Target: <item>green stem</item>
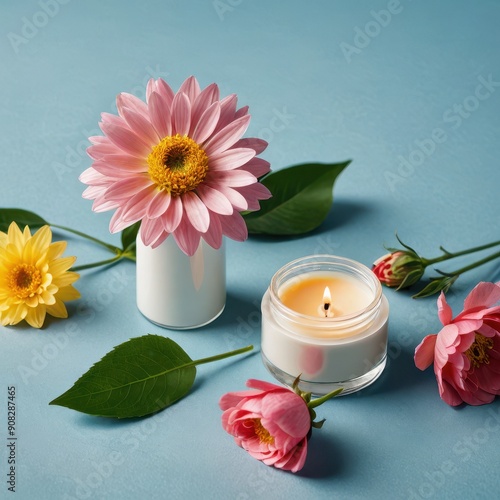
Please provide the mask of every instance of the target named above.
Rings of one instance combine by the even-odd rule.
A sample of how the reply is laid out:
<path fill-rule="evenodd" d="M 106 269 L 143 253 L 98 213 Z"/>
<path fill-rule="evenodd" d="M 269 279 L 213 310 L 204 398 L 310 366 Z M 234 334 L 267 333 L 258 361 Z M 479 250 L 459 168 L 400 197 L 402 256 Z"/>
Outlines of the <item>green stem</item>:
<path fill-rule="evenodd" d="M 70 269 L 71 271 L 76 272 L 101 266 L 108 265 L 117 262 L 122 259 L 127 257 L 125 255 L 120 253 L 120 254 L 108 259 L 92 263 L 79 266 L 76 266 Z"/>
<path fill-rule="evenodd" d="M 432 259 L 428 259 L 422 258 L 423 263 L 427 266 L 450 259 L 460 256 L 469 254 L 488 249 L 489 248 L 500 245 L 500 240 L 492 243 L 487 244 L 454 253 L 447 252 L 443 255 L 439 257 Z M 442 247 L 440 248 L 444 251 Z"/>
<path fill-rule="evenodd" d="M 310 409 L 314 408 L 322 404 L 326 401 L 336 396 L 341 393 L 343 389 L 341 388 L 340 388 L 325 395 L 319 398 L 310 401 L 307 405 Z"/>
<path fill-rule="evenodd" d="M 121 249 L 117 247 L 100 240 L 84 233 L 77 230 L 72 229 L 68 227 L 51 223 L 48 224 L 53 227 L 67 231 L 94 242 L 102 246 L 115 253 L 121 252 Z"/>
<path fill-rule="evenodd" d="M 444 275 L 449 276 L 458 276 L 466 272 L 482 265 L 495 259 L 500 257 L 500 252 L 497 252 L 493 254 L 473 263 L 459 269 L 455 271 L 448 273 L 443 273 Z"/>
<path fill-rule="evenodd" d="M 184 366 L 194 365 L 204 364 L 223 359 L 240 354 L 251 351 L 253 349 L 253 345 L 249 345 L 245 347 L 235 350 L 221 354 L 197 360 L 195 360 L 191 363 Z"/>

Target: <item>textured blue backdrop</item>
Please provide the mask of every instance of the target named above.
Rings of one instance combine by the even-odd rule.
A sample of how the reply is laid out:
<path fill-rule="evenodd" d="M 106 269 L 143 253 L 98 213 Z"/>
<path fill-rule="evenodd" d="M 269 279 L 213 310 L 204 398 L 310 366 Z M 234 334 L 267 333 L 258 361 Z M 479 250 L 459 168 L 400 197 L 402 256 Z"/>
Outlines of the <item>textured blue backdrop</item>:
<path fill-rule="evenodd" d="M 3 2 L 0 24 L 0 170 L 0 205 L 33 209 L 52 222 L 77 228 L 114 243 L 119 237 L 108 233 L 109 214 L 92 214 L 89 202 L 82 199 L 78 175 L 91 164 L 85 153 L 88 135 L 95 135 L 100 111 L 114 112 L 114 96 L 122 90 L 142 96 L 149 77 L 164 77 L 176 89 L 187 76 L 195 74 L 203 86 L 217 81 L 224 96 L 235 91 L 253 116 L 248 134 L 270 141 L 265 155 L 275 169 L 306 161 L 353 161 L 336 183 L 334 208 L 322 227 L 306 237 L 286 240 L 253 237 L 244 243 L 227 242 L 228 300 L 224 314 L 206 329 L 172 333 L 148 323 L 135 308 L 135 267 L 127 262 L 108 270 L 84 272 L 77 285 L 83 298 L 70 306 L 70 320 L 50 322 L 41 332 L 21 326 L 0 329 L 0 496 L 7 497 L 7 386 L 17 387 L 17 499 L 253 498 L 486 498 L 498 487 L 499 404 L 452 409 L 440 400 L 432 370 L 422 373 L 413 366 L 412 352 L 423 336 L 439 330 L 434 298 L 415 302 L 408 294 L 385 291 L 391 305 L 389 364 L 379 382 L 358 394 L 330 401 L 319 409 L 318 416 L 327 420 L 322 430 L 313 432 L 307 466 L 296 475 L 268 468 L 237 448 L 221 428 L 217 399 L 227 391 L 242 389 L 247 378 L 271 379 L 257 354 L 200 367 L 198 381 L 189 397 L 158 415 L 144 420 L 119 422 L 94 418 L 47 404 L 115 345 L 146 332 L 171 336 L 195 359 L 252 343 L 259 347 L 260 331 L 259 302 L 274 272 L 288 261 L 307 254 L 333 253 L 371 264 L 394 239 L 394 230 L 428 257 L 442 244 L 454 251 L 498 238 L 500 71 L 498 55 L 500 3 L 494 0 L 421 2 L 407 0 L 284 2 L 258 0 L 110 1 L 29 0 Z M 456 310 L 477 280 L 500 280 L 498 264 L 490 264 L 461 278 L 449 299 Z M 105 257 L 99 248 L 70 237 L 68 255 L 77 255 L 80 264 Z"/>

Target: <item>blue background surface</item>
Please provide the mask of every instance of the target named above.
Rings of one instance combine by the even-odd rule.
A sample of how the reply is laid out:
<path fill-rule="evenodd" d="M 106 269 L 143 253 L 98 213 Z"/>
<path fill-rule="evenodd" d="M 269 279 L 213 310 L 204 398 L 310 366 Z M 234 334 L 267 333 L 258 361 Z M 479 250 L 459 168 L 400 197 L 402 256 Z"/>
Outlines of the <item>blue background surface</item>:
<path fill-rule="evenodd" d="M 273 380 L 262 365 L 259 353 L 200 367 L 193 392 L 178 404 L 151 418 L 125 422 L 95 418 L 48 404 L 116 344 L 146 333 L 165 334 L 181 344 L 194 359 L 251 344 L 260 345 L 260 300 L 275 270 L 293 259 L 315 253 L 332 253 L 370 264 L 394 241 L 394 231 L 426 257 L 436 256 L 440 244 L 453 251 L 498 239 L 500 72 L 498 55 L 500 12 L 499 1 L 295 1 L 234 0 L 63 2 L 3 1 L 0 25 L 0 170 L 0 206 L 33 209 L 51 222 L 77 228 L 117 245 L 120 237 L 107 232 L 111 213 L 93 214 L 77 176 L 91 164 L 84 151 L 103 111 L 115 112 L 114 97 L 122 90 L 143 97 L 148 78 L 163 77 L 176 89 L 188 75 L 195 74 L 203 87 L 217 81 L 222 95 L 237 92 L 240 105 L 249 104 L 252 120 L 247 136 L 260 136 L 271 143 L 263 156 L 276 169 L 307 161 L 327 162 L 354 159 L 335 185 L 335 203 L 324 225 L 306 237 L 290 239 L 252 238 L 243 243 L 227 242 L 228 301 L 224 315 L 203 329 L 184 332 L 162 330 L 146 321 L 135 308 L 135 266 L 128 261 L 108 270 L 85 271 L 77 284 L 83 298 L 69 305 L 70 320 L 50 320 L 41 332 L 25 326 L 0 327 L 0 497 L 7 497 L 7 387 L 15 385 L 17 393 L 17 499 L 308 498 L 493 498 L 498 487 L 498 446 L 500 434 L 500 404 L 452 409 L 440 400 L 432 369 L 422 373 L 413 366 L 413 349 L 426 334 L 439 331 L 435 297 L 415 302 L 408 293 L 385 292 L 391 305 L 389 363 L 380 380 L 358 394 L 326 402 L 317 412 L 326 425 L 313 433 L 306 467 L 296 475 L 266 467 L 239 449 L 221 427 L 218 400 L 223 393 L 242 389 L 247 378 Z M 480 280 L 500 280 L 497 262 L 462 276 L 448 298 L 457 314 L 468 291 Z M 67 255 L 77 255 L 79 265 L 108 256 L 94 245 L 60 232 L 55 235 L 69 240 Z M 462 263 L 441 267 L 450 270 Z"/>

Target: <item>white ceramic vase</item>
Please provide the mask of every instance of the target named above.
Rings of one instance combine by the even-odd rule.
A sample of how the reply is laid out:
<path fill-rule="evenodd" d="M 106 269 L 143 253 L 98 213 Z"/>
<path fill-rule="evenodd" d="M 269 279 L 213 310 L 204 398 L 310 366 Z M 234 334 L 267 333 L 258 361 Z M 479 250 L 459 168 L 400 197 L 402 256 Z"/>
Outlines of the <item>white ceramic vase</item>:
<path fill-rule="evenodd" d="M 220 250 L 213 249 L 203 239 L 193 257 L 188 256 L 181 251 L 171 235 L 155 249 L 144 245 L 139 234 L 137 240 L 136 264 L 137 274 L 137 305 L 141 313 L 150 321 L 163 327 L 174 329 L 190 329 L 204 326 L 218 317 L 224 309 L 226 298 L 226 284 L 225 247 L 224 240 Z"/>

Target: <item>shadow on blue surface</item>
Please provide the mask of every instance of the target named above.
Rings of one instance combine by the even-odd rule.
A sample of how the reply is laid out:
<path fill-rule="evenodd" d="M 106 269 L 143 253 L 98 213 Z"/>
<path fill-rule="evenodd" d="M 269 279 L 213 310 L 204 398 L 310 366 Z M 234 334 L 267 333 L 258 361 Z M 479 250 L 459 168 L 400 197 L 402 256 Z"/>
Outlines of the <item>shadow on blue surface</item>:
<path fill-rule="evenodd" d="M 349 473 L 349 465 L 354 463 L 348 441 L 339 433 L 333 438 L 324 433 L 320 435 L 321 430 L 313 430 L 313 434 L 308 443 L 308 450 L 307 459 L 303 469 L 297 473 L 297 476 L 314 479 L 343 476 Z"/>

